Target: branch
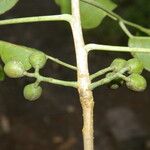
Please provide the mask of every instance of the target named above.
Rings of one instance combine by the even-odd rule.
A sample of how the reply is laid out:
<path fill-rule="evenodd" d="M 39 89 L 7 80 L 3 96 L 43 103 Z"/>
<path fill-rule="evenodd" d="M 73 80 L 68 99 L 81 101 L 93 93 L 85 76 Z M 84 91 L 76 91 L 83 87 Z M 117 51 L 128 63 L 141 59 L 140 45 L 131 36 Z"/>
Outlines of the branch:
<path fill-rule="evenodd" d="M 124 32 L 125 34 L 126 32 L 126 35 L 130 38 L 134 36 L 129 32 L 129 31 L 126 26 L 121 20 L 119 23 L 119 24 L 122 29 Z"/>
<path fill-rule="evenodd" d="M 47 54 L 47 59 L 49 59 L 54 62 L 66 67 L 73 70 L 77 70 L 77 68 L 76 67 L 62 61 L 51 56 L 48 56 Z"/>
<path fill-rule="evenodd" d="M 62 15 L 58 15 L 42 16 L 26 17 L 21 18 L 17 18 L 4 20 L 0 20 L 0 25 L 7 25 L 12 24 L 27 23 L 39 22 L 54 21 L 66 21 L 70 23 L 71 22 L 72 16 L 68 14 L 60 14 Z"/>
<path fill-rule="evenodd" d="M 92 83 L 90 87 L 90 89 L 93 89 L 91 90 L 95 89 L 95 88 L 103 85 L 109 83 L 113 80 L 119 77 L 123 78 L 121 79 L 126 79 L 127 81 L 127 78 L 123 75 L 122 74 L 126 72 L 128 69 L 129 68 L 124 68 L 122 69 L 118 72 L 115 74 L 111 76 L 109 76 L 105 78 L 98 81 Z"/>
<path fill-rule="evenodd" d="M 120 22 L 120 21 L 123 22 L 123 23 L 135 28 L 149 35 L 150 35 L 150 29 L 146 28 L 143 27 L 135 23 L 130 22 L 124 19 L 123 18 L 112 11 L 108 10 L 108 9 L 103 7 L 100 3 L 92 0 L 79 0 L 81 1 L 89 4 L 102 10 L 107 13 L 108 16 L 112 18 L 112 19 L 117 21 Z"/>
<path fill-rule="evenodd" d="M 88 52 L 93 50 L 108 51 L 123 52 L 139 52 L 150 53 L 150 48 L 135 48 L 134 46 L 134 48 L 122 46 L 114 46 L 106 45 L 92 44 L 87 44 L 85 47 L 85 48 L 87 51 Z"/>
<path fill-rule="evenodd" d="M 38 82 L 43 82 L 41 81 L 51 83 L 53 84 L 60 85 L 64 86 L 77 88 L 77 82 L 73 81 L 68 81 L 60 80 L 49 77 L 45 77 L 41 75 L 38 73 L 31 73 L 25 72 L 24 75 L 28 77 L 30 77 L 37 78 Z"/>
<path fill-rule="evenodd" d="M 122 20 L 121 21 L 125 23 L 125 24 L 135 28 L 147 34 L 148 35 L 150 35 L 150 29 L 143 27 L 135 23 L 133 23 L 122 18 Z"/>
<path fill-rule="evenodd" d="M 114 69 L 114 67 L 107 67 L 107 68 L 100 70 L 97 72 L 91 75 L 90 78 L 91 80 L 95 79 L 95 78 L 100 76 L 110 71 L 113 71 Z"/>

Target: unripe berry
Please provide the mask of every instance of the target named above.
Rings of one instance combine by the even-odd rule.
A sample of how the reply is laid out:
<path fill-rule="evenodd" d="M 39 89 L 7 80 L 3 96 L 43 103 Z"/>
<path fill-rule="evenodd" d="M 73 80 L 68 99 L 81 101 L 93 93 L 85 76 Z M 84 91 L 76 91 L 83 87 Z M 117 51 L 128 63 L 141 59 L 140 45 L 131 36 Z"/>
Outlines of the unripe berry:
<path fill-rule="evenodd" d="M 132 73 L 134 74 L 132 74 L 127 78 L 130 80 L 126 82 L 127 87 L 132 90 L 134 91 L 138 91 L 139 92 L 145 90 L 147 86 L 147 83 L 144 77 L 138 74 Z"/>
<path fill-rule="evenodd" d="M 8 77 L 13 78 L 17 78 L 22 77 L 24 72 L 25 72 L 25 69 L 22 63 L 19 61 L 11 60 L 13 61 L 9 61 L 9 62 L 5 64 L 4 69 L 4 71 Z"/>
<path fill-rule="evenodd" d="M 45 64 L 47 59 L 46 60 L 46 55 L 42 52 L 35 52 L 33 53 L 32 53 L 29 59 L 32 66 L 32 67 L 41 69 Z"/>
<path fill-rule="evenodd" d="M 33 83 L 32 84 L 26 85 L 24 88 L 23 94 L 24 94 L 25 99 L 29 100 L 30 101 L 34 101 L 38 99 L 41 95 L 42 93 L 42 88 L 41 87 L 36 85 Z"/>
<path fill-rule="evenodd" d="M 120 71 L 121 69 L 125 67 L 126 63 L 126 60 L 121 58 L 116 58 L 116 60 L 115 58 L 111 64 L 111 67 L 114 67 L 116 72 Z"/>
<path fill-rule="evenodd" d="M 125 65 L 129 68 L 128 73 L 130 74 L 134 73 L 141 74 L 143 70 L 143 65 L 141 61 L 136 58 L 133 58 L 127 61 L 127 65 Z"/>

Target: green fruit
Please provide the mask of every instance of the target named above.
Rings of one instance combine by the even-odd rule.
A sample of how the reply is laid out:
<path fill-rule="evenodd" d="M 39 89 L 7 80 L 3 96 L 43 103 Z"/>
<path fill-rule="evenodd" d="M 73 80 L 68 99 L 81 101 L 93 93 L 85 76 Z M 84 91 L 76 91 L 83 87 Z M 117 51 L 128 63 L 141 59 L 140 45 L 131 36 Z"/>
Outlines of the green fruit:
<path fill-rule="evenodd" d="M 32 66 L 32 67 L 41 69 L 45 64 L 47 60 L 46 57 L 46 55 L 42 52 L 35 52 L 33 53 L 32 53 L 29 59 Z"/>
<path fill-rule="evenodd" d="M 140 91 L 138 92 L 145 90 L 147 86 L 147 83 L 144 77 L 138 74 L 132 73 L 134 74 L 132 74 L 128 77 L 129 81 L 126 82 L 127 87 L 132 90 L 135 91 Z"/>
<path fill-rule="evenodd" d="M 114 59 L 110 66 L 115 68 L 114 71 L 118 72 L 119 71 L 123 68 L 124 68 L 126 64 L 126 60 L 121 58 L 118 58 Z"/>
<path fill-rule="evenodd" d="M 22 63 L 19 61 L 11 60 L 13 61 L 9 61 L 9 62 L 5 64 L 4 69 L 4 71 L 8 77 L 13 78 L 18 78 L 23 76 L 25 71 L 25 69 Z"/>
<path fill-rule="evenodd" d="M 125 65 L 129 68 L 128 73 L 130 74 L 134 73 L 141 74 L 143 70 L 144 67 L 143 66 L 142 62 L 136 58 L 133 58 L 127 61 L 127 65 Z"/>
<path fill-rule="evenodd" d="M 24 88 L 23 94 L 24 94 L 25 99 L 29 100 L 30 101 L 34 101 L 38 99 L 41 95 L 42 93 L 42 88 L 41 87 L 36 85 L 33 83 L 32 84 L 26 85 Z"/>

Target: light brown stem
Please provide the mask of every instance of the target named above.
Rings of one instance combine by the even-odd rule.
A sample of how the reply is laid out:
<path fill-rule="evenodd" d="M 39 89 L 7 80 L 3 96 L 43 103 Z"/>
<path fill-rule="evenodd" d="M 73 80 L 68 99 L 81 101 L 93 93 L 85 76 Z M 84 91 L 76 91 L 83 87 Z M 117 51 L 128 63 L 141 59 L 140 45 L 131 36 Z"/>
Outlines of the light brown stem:
<path fill-rule="evenodd" d="M 85 46 L 82 31 L 81 23 L 80 19 L 79 0 L 72 0 L 72 19 L 71 24 L 73 35 L 75 47 L 76 56 L 77 66 L 77 71 L 78 85 L 78 89 L 80 100 L 82 106 L 83 112 L 83 134 L 84 150 L 94 150 L 94 146 L 93 130 L 93 106 L 94 108 L 93 94 L 91 90 L 89 88 L 91 84 L 88 67 L 88 54 L 85 48 Z"/>

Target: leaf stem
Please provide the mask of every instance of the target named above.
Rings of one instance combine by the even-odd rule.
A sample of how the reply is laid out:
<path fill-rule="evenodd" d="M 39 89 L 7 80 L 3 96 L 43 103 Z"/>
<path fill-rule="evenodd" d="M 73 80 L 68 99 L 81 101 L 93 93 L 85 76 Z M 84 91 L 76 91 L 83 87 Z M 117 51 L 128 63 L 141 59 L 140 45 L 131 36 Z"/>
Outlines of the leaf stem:
<path fill-rule="evenodd" d="M 39 74 L 35 73 L 31 73 L 25 72 L 24 75 L 28 77 L 30 77 L 37 78 L 39 82 L 43 82 L 41 81 L 51 83 L 53 84 L 65 86 L 77 88 L 77 82 L 75 81 L 68 81 L 60 80 L 49 77 L 45 77 Z"/>
<path fill-rule="evenodd" d="M 104 45 L 96 44 L 90 43 L 92 44 L 87 44 L 85 47 L 85 48 L 87 51 L 87 52 L 95 50 L 105 51 L 109 51 L 122 52 L 139 52 L 150 53 L 150 48 L 133 48 L 122 46 L 118 46 Z"/>
<path fill-rule="evenodd" d="M 129 31 L 126 26 L 121 20 L 119 23 L 119 24 L 122 29 L 124 32 L 125 34 L 126 32 L 126 35 L 130 38 L 134 36 L 129 32 Z"/>
<path fill-rule="evenodd" d="M 108 67 L 103 69 L 98 71 L 99 72 L 93 73 L 95 74 L 90 75 L 90 79 L 92 80 L 95 79 L 95 78 L 100 76 L 110 71 L 113 71 L 114 69 L 115 68 L 110 66 Z"/>
<path fill-rule="evenodd" d="M 27 23 L 39 22 L 54 21 L 66 21 L 70 23 L 72 18 L 71 15 L 67 14 L 60 14 L 62 15 L 58 15 L 42 16 L 36 16 L 30 17 L 16 18 L 12 19 L 0 20 L 0 25 L 7 25 L 12 24 Z"/>
<path fill-rule="evenodd" d="M 66 67 L 73 70 L 77 70 L 77 67 L 74 66 L 64 62 L 58 59 L 51 56 L 47 55 L 47 59 L 48 59 L 54 62 Z"/>
<path fill-rule="evenodd" d="M 133 23 L 124 19 L 122 19 L 122 22 L 126 23 L 125 24 L 135 28 L 147 34 L 148 35 L 150 35 L 150 29 L 148 28 L 142 27 L 142 26 L 135 23 Z"/>

